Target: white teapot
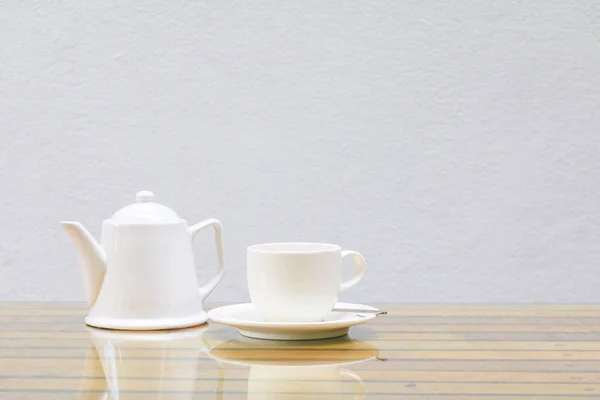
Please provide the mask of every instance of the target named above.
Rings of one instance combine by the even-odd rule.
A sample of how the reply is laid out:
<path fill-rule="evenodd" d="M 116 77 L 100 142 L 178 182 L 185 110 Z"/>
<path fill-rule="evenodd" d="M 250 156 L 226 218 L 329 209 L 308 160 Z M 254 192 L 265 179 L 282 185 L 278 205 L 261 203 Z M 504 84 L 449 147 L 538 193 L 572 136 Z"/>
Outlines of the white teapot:
<path fill-rule="evenodd" d="M 203 302 L 222 279 L 224 268 L 224 257 L 222 245 L 222 227 L 217 219 L 209 219 L 189 227 L 173 210 L 155 202 L 155 195 L 147 190 L 136 194 L 136 203 L 123 207 L 109 219 L 103 221 L 100 245 L 80 222 L 64 221 L 60 223 L 73 240 L 78 254 L 79 263 L 82 269 L 87 300 L 91 310 L 85 321 L 89 325 L 101 328 L 131 330 L 173 329 L 198 325 L 206 322 L 207 316 L 203 308 Z M 198 231 L 210 226 L 215 230 L 218 264 L 217 274 L 203 288 L 198 286 L 191 243 Z"/>

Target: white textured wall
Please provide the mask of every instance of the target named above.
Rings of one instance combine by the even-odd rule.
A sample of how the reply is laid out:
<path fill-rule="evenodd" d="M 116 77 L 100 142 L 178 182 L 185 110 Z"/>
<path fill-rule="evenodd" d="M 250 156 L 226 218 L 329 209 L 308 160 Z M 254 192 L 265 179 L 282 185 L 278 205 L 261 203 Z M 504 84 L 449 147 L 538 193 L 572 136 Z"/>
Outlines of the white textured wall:
<path fill-rule="evenodd" d="M 0 1 L 0 300 L 83 300 L 83 292 L 72 245 L 57 223 L 63 219 L 81 220 L 97 236 L 101 220 L 132 200 L 136 190 L 150 189 L 192 223 L 209 216 L 221 219 L 225 227 L 229 272 L 212 300 L 245 300 L 245 245 L 268 241 L 309 240 L 334 242 L 365 253 L 370 268 L 362 286 L 346 294 L 344 299 L 360 301 L 600 301 L 600 6 L 596 0 L 411 1 L 147 1 Z M 208 231 L 195 248 L 206 267 L 200 276 L 207 277 L 214 264 Z"/>

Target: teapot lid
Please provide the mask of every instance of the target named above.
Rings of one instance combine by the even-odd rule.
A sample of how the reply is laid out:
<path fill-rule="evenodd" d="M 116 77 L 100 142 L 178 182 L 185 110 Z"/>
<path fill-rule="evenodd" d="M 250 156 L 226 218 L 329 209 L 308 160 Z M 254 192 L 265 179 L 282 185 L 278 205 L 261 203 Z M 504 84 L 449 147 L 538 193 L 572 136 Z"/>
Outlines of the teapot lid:
<path fill-rule="evenodd" d="M 119 210 L 113 215 L 111 220 L 113 223 L 128 224 L 147 224 L 168 223 L 181 222 L 181 218 L 171 209 L 155 202 L 155 195 L 150 191 L 141 191 L 136 194 L 136 203 L 131 204 L 124 207 Z"/>

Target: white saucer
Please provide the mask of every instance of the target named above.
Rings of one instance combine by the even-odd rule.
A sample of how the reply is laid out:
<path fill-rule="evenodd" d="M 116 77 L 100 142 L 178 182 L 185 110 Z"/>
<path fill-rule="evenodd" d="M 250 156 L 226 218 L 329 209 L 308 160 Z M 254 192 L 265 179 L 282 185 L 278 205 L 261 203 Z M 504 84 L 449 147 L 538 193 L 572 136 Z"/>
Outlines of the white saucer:
<path fill-rule="evenodd" d="M 251 303 L 246 303 L 216 308 L 208 312 L 209 319 L 222 324 L 236 327 L 242 335 L 253 338 L 277 340 L 303 340 L 333 338 L 345 335 L 351 326 L 362 324 L 376 318 L 376 314 L 364 314 L 352 312 L 330 312 L 322 321 L 316 322 L 268 322 L 263 319 Z M 335 308 L 366 310 L 377 310 L 376 308 L 364 305 L 345 303 L 336 303 Z"/>

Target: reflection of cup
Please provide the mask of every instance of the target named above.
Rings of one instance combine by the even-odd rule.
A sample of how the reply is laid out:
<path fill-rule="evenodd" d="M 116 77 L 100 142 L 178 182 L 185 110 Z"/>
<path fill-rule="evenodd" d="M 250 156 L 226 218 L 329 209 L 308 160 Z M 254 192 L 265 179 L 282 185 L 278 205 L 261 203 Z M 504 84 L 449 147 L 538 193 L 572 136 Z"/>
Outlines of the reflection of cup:
<path fill-rule="evenodd" d="M 365 262 L 363 256 L 356 252 L 343 250 L 337 245 L 318 243 L 272 243 L 248 246 L 247 251 L 247 276 L 250 295 L 252 302 L 261 315 L 268 321 L 291 322 L 304 322 L 319 321 L 332 310 L 338 298 L 340 290 L 345 290 L 357 284 L 364 276 Z M 351 258 L 356 266 L 354 278 L 342 283 L 342 260 L 347 257 Z"/>
<path fill-rule="evenodd" d="M 289 394 L 295 399 L 314 399 L 318 393 L 324 397 L 328 395 L 340 395 L 345 392 L 342 383 L 346 376 L 357 382 L 357 387 L 354 391 L 356 399 L 362 399 L 365 393 L 364 384 L 361 379 L 356 373 L 338 366 L 253 366 L 248 377 L 248 399 L 278 400 L 283 396 Z"/>
<path fill-rule="evenodd" d="M 89 353 L 87 364 L 97 355 L 106 381 L 102 383 L 105 393 L 97 398 L 119 399 L 140 398 L 140 392 L 144 393 L 143 399 L 162 398 L 169 392 L 176 392 L 181 399 L 194 397 L 195 383 L 197 377 L 198 359 L 207 349 L 202 337 L 206 327 L 175 331 L 165 331 L 139 332 L 104 330 L 86 327 L 95 348 L 95 354 Z M 186 350 L 186 357 L 192 352 L 190 367 L 181 368 L 182 349 Z M 98 390 L 101 382 L 97 379 L 92 382 L 83 382 L 82 391 L 92 388 Z M 86 368 L 93 369 L 89 364 Z"/>
<path fill-rule="evenodd" d="M 379 350 L 366 342 L 355 341 L 347 337 L 320 341 L 302 342 L 288 342 L 261 340 L 243 337 L 217 345 L 212 348 L 209 354 L 212 358 L 218 361 L 221 369 L 227 370 L 235 365 L 250 366 L 247 390 L 247 399 L 259 399 L 272 400 L 284 398 L 305 399 L 324 398 L 328 397 L 362 399 L 365 393 L 364 385 L 358 373 L 349 369 L 351 365 L 367 361 L 372 361 L 378 358 Z M 310 352 L 304 352 L 309 355 L 299 359 L 303 348 L 310 348 Z M 339 353 L 344 355 L 340 358 L 336 358 L 332 349 L 340 349 Z M 324 344 L 322 352 L 317 348 Z M 350 397 L 347 393 L 353 393 L 355 397 Z"/>

